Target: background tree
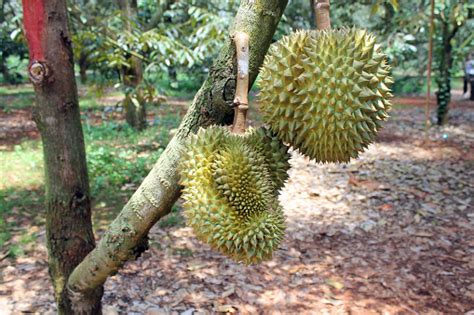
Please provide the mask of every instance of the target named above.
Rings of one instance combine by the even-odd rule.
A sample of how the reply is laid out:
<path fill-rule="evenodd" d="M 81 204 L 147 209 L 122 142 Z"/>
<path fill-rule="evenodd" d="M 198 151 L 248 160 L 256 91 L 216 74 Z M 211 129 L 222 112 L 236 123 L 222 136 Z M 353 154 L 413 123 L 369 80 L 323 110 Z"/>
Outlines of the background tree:
<path fill-rule="evenodd" d="M 121 71 L 122 81 L 126 89 L 125 99 L 124 99 L 123 103 L 125 110 L 125 115 L 127 123 L 134 128 L 141 130 L 146 127 L 146 103 L 142 91 L 138 88 L 143 79 L 143 69 L 141 59 L 133 55 L 127 57 L 128 67 L 122 67 Z M 140 29 L 140 26 L 137 20 L 137 0 L 120 0 L 119 3 L 120 9 L 125 31 L 129 33 L 133 32 L 132 24 L 135 24 L 135 29 Z"/>
<path fill-rule="evenodd" d="M 438 87 L 436 94 L 438 107 L 437 112 L 437 124 L 441 125 L 447 122 L 449 105 L 451 98 L 451 80 L 454 62 L 456 55 L 459 51 L 456 46 L 459 45 L 460 38 L 456 38 L 461 29 L 465 26 L 468 18 L 473 16 L 474 4 L 469 5 L 464 1 L 445 0 L 438 3 L 435 11 L 437 24 L 436 41 L 436 49 L 437 73 L 436 80 Z"/>
<path fill-rule="evenodd" d="M 33 113 L 34 119 L 41 134 L 44 151 L 46 197 L 46 227 L 49 267 L 59 314 L 73 314 L 66 286 L 69 275 L 80 261 L 94 248 L 95 242 L 92 229 L 89 185 L 77 91 L 74 75 L 71 41 L 69 36 L 66 4 L 65 0 L 53 0 L 45 1 L 23 0 L 24 23 L 30 56 L 29 75 L 35 89 L 36 103 Z M 100 313 L 100 301 L 102 294 L 102 289 L 99 285 L 89 297 L 88 302 L 93 313 Z"/>

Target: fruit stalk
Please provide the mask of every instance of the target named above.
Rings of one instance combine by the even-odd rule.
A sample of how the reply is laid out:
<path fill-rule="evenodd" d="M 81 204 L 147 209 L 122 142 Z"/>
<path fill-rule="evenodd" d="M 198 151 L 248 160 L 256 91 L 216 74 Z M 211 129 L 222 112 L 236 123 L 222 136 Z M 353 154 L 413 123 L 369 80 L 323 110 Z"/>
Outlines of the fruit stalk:
<path fill-rule="evenodd" d="M 330 29 L 331 28 L 330 17 L 330 0 L 315 0 L 314 7 L 315 5 L 316 19 L 316 25 L 318 30 Z"/>
<path fill-rule="evenodd" d="M 237 70 L 236 91 L 233 103 L 235 107 L 234 119 L 232 128 L 232 132 L 237 133 L 244 133 L 246 128 L 246 120 L 248 108 L 248 97 L 249 75 L 249 37 L 247 33 L 241 32 L 236 32 L 234 36 L 234 40 L 237 58 Z"/>

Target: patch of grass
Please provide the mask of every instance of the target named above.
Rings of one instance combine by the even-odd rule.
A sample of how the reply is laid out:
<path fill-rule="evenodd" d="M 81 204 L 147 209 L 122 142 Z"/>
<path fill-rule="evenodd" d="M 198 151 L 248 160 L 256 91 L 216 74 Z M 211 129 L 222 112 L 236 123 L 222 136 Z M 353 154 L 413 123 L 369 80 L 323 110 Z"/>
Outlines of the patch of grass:
<path fill-rule="evenodd" d="M 176 116 L 166 118 L 162 117 L 162 123 L 156 126 L 152 126 L 141 132 L 136 131 L 125 124 L 118 124 L 114 122 L 105 122 L 97 127 L 86 123 L 84 127 L 87 149 L 88 164 L 91 183 L 91 188 L 93 195 L 98 195 L 102 192 L 108 193 L 119 190 L 125 185 L 138 185 L 149 172 L 163 151 L 169 140 L 169 130 L 176 127 L 179 124 Z"/>
<path fill-rule="evenodd" d="M 194 94 L 198 91 L 207 76 L 202 74 L 194 76 L 185 72 L 178 72 L 177 77 L 175 82 L 171 81 L 168 75 L 161 76 L 158 78 L 154 78 L 155 85 L 161 88 L 160 91 L 166 95 L 173 97 L 190 99 L 194 97 Z"/>
<path fill-rule="evenodd" d="M 120 99 L 124 98 L 124 93 L 121 91 L 110 91 L 106 93 L 107 98 L 112 99 L 106 101 L 102 99 L 105 95 L 103 90 L 92 87 L 87 87 L 85 92 L 81 91 L 79 99 L 79 104 L 81 111 L 102 111 L 107 106 L 115 106 L 118 102 L 113 100 Z"/>
<path fill-rule="evenodd" d="M 28 250 L 30 250 L 32 245 L 36 242 L 37 238 L 35 233 L 24 230 L 20 236 L 17 242 L 13 242 L 9 247 L 8 252 L 8 256 L 12 257 L 12 258 L 24 256 Z"/>
<path fill-rule="evenodd" d="M 32 106 L 34 102 L 34 92 L 32 86 L 28 84 L 18 85 L 0 86 L 0 109 L 7 111 L 14 109 L 24 109 Z"/>
<path fill-rule="evenodd" d="M 183 226 L 184 226 L 185 220 L 178 207 L 174 206 L 173 207 L 170 213 L 163 218 L 158 222 L 160 228 L 178 227 Z"/>
<path fill-rule="evenodd" d="M 34 226 L 42 224 L 44 217 L 44 212 L 43 208 L 44 200 L 44 194 L 42 190 L 34 189 L 30 190 L 11 188 L 0 190 L 0 248 L 3 248 L 7 242 L 15 235 L 17 235 L 17 240 L 8 246 L 11 255 L 15 255 L 20 254 L 20 249 L 34 241 L 36 237 L 34 234 L 35 230 Z"/>
<path fill-rule="evenodd" d="M 97 231 L 105 228 L 121 209 L 127 200 L 151 169 L 163 151 L 170 139 L 170 130 L 178 126 L 180 119 L 179 113 L 163 114 L 161 109 L 156 115 L 152 126 L 141 132 L 134 130 L 124 123 L 111 120 L 105 120 L 97 124 L 97 120 L 93 123 L 86 118 L 88 114 L 83 116 L 83 128 L 85 140 L 94 217 Z M 10 256 L 22 255 L 35 240 L 38 227 L 44 225 L 44 198 L 43 183 L 44 179 L 43 154 L 41 140 L 27 140 L 7 151 L 0 151 L 0 248 L 6 247 Z M 0 94 L 9 94 L 1 97 L 12 97 L 13 103 L 22 101 L 24 96 L 32 94 L 24 87 L 12 91 L 8 88 L 1 87 Z M 92 94 L 84 98 L 89 103 L 81 104 L 82 108 L 97 116 L 105 105 L 101 105 Z M 172 226 L 182 224 L 183 220 L 178 212 L 174 211 L 161 224 Z"/>
<path fill-rule="evenodd" d="M 7 96 L 16 95 L 29 94 L 34 95 L 34 91 L 32 86 L 30 84 L 26 84 L 24 85 L 16 85 L 0 86 L 0 96 Z"/>
<path fill-rule="evenodd" d="M 10 188 L 36 187 L 42 184 L 44 175 L 43 174 L 43 155 L 42 146 L 40 141 L 34 141 L 30 140 L 14 146 L 13 151 L 4 151 L 0 152 L 0 175 L 0 190 Z"/>
<path fill-rule="evenodd" d="M 400 96 L 407 95 L 424 95 L 427 90 L 427 84 L 426 77 L 406 77 L 396 76 L 394 79 L 394 84 L 392 87 L 393 93 Z M 463 77 L 452 77 L 451 84 L 452 90 L 457 89 L 462 89 L 463 85 Z M 436 76 L 433 76 L 431 82 L 431 92 L 434 93 L 437 89 Z"/>

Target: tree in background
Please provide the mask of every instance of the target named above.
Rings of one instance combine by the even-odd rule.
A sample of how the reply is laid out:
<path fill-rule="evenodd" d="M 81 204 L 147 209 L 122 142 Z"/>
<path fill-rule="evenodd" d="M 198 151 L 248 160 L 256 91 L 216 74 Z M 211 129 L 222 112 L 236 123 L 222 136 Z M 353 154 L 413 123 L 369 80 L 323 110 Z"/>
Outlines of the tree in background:
<path fill-rule="evenodd" d="M 35 90 L 36 103 L 33 109 L 33 117 L 40 132 L 43 144 L 45 172 L 46 200 L 46 231 L 49 269 L 54 289 L 59 314 L 73 314 L 71 304 L 66 287 L 67 281 L 71 272 L 95 246 L 91 220 L 91 204 L 84 142 L 80 117 L 71 43 L 69 34 L 67 13 L 65 0 L 23 0 L 24 24 L 27 42 L 29 47 L 30 61 L 28 72 Z M 88 303 L 92 312 L 100 312 L 100 301 L 102 294 L 102 287 L 98 286 L 89 297 Z"/>
<path fill-rule="evenodd" d="M 146 102 L 139 87 L 143 79 L 143 69 L 141 59 L 133 55 L 127 57 L 128 67 L 122 67 L 121 72 L 122 81 L 126 89 L 125 98 L 123 102 L 123 105 L 125 109 L 125 117 L 128 124 L 135 129 L 141 130 L 146 127 Z M 119 3 L 123 23 L 125 27 L 125 31 L 129 33 L 133 32 L 132 25 L 134 23 L 135 28 L 139 30 L 140 26 L 137 20 L 137 0 L 120 0 Z"/>
<path fill-rule="evenodd" d="M 217 54 L 219 42 L 224 38 L 225 30 L 229 26 L 234 5 L 232 1 L 225 3 L 218 1 L 205 1 L 199 0 L 184 2 L 170 0 L 150 1 L 122 0 L 118 2 L 93 2 L 75 1 L 70 10 L 73 20 L 73 27 L 77 34 L 73 37 L 76 50 L 76 57 L 79 61 L 81 80 L 86 81 L 86 70 L 90 69 L 109 76 L 111 80 L 118 80 L 116 74 L 120 72 L 120 77 L 126 97 L 123 103 L 125 108 L 127 122 L 136 129 L 144 129 L 146 121 L 146 104 L 158 104 L 158 89 L 154 86 L 158 78 L 167 74 L 173 88 L 177 88 L 176 73 L 182 67 L 188 72 L 198 71 L 202 77 L 203 69 L 208 69 L 211 61 Z"/>
<path fill-rule="evenodd" d="M 466 24 L 468 18 L 473 18 L 474 3 L 469 5 L 464 1 L 450 0 L 445 0 L 437 3 L 435 10 L 436 22 L 436 27 L 435 40 L 436 46 L 435 53 L 437 64 L 437 69 L 436 80 L 438 88 L 436 93 L 437 103 L 437 124 L 441 125 L 446 123 L 448 119 L 448 114 L 449 104 L 451 100 L 451 79 L 453 71 L 453 66 L 459 44 L 459 38 L 456 42 L 456 36 Z"/>

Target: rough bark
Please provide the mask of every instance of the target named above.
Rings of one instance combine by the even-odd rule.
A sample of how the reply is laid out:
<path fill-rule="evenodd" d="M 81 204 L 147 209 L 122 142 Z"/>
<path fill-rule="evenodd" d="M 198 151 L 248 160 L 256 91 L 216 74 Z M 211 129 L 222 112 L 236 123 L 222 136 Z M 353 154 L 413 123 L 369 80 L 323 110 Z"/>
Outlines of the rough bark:
<path fill-rule="evenodd" d="M 232 122 L 232 104 L 234 99 L 236 76 L 235 49 L 230 36 L 226 41 L 217 59 L 211 68 L 209 76 L 196 95 L 175 136 L 171 141 L 152 170 L 118 216 L 112 223 L 102 239 L 97 246 L 74 271 L 69 280 L 68 286 L 79 304 L 81 299 L 106 281 L 107 277 L 114 273 L 129 259 L 136 256 L 142 249 L 142 245 L 150 228 L 162 217 L 167 214 L 179 196 L 181 188 L 178 183 L 179 178 L 177 167 L 181 157 L 182 146 L 188 135 L 197 131 L 199 127 L 204 127 L 215 124 L 228 124 Z M 250 85 L 254 82 L 269 46 L 278 23 L 287 4 L 287 0 L 242 0 L 230 34 L 240 31 L 249 34 L 250 58 L 249 65 Z"/>
<path fill-rule="evenodd" d="M 54 288 L 59 314 L 73 314 L 66 288 L 69 275 L 77 265 L 94 247 L 94 238 L 92 229 L 89 187 L 84 144 L 73 65 L 73 57 L 70 38 L 68 33 L 66 4 L 64 0 L 23 0 L 24 22 L 30 55 L 29 75 L 34 85 L 36 101 L 33 111 L 33 116 L 42 137 L 44 155 L 46 199 L 46 232 L 49 269 Z M 101 286 L 97 286 L 89 296 L 90 313 L 100 314 Z"/>

